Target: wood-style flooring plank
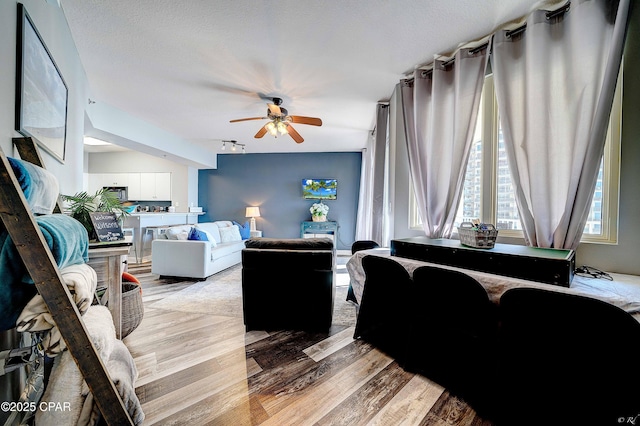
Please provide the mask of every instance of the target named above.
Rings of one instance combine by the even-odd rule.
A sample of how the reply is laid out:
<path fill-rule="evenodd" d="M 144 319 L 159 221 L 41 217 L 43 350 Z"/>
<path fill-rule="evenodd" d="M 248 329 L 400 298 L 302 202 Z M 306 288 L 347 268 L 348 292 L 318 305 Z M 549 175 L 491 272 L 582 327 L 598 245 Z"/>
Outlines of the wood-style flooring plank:
<path fill-rule="evenodd" d="M 444 390 L 441 386 L 424 377 L 418 376 L 413 376 L 409 382 L 386 404 L 382 406 L 375 416 L 369 422 L 370 425 L 413 425 L 420 424 L 421 422 L 441 396 Z"/>
<path fill-rule="evenodd" d="M 285 401 L 281 398 L 260 401 L 271 417 L 262 424 L 267 425 L 273 425 L 315 423 L 326 415 L 345 399 L 391 363 L 393 360 L 375 349 L 355 360 L 352 364 L 335 374 L 330 381 L 325 381 L 319 384 L 312 383 L 304 389 L 300 389 L 291 401 L 293 393 L 288 393 L 289 401 Z"/>
<path fill-rule="evenodd" d="M 396 362 L 392 362 L 350 395 L 328 414 L 317 422 L 318 425 L 329 426 L 338 424 L 341 425 L 348 425 L 367 424 L 395 395 L 403 390 L 405 386 L 411 379 L 414 375 L 404 371 Z"/>
<path fill-rule="evenodd" d="M 350 344 L 355 340 L 353 338 L 355 327 L 349 327 L 344 330 L 327 338 L 320 342 L 310 347 L 303 350 L 304 353 L 312 359 L 317 362 L 344 347 Z"/>
<path fill-rule="evenodd" d="M 211 396 L 226 390 L 233 385 L 240 385 L 246 388 L 246 382 L 247 372 L 245 363 L 237 363 L 237 364 L 219 371 L 212 371 L 203 376 L 193 377 L 193 381 L 178 389 L 172 390 L 141 405 L 146 416 L 145 421 L 145 425 L 156 424 L 171 415 L 188 408 L 194 404 L 198 403 Z M 237 391 L 234 397 L 242 397 L 247 394 L 238 396 Z M 240 357 L 242 357 L 243 349 L 239 349 L 240 353 Z"/>

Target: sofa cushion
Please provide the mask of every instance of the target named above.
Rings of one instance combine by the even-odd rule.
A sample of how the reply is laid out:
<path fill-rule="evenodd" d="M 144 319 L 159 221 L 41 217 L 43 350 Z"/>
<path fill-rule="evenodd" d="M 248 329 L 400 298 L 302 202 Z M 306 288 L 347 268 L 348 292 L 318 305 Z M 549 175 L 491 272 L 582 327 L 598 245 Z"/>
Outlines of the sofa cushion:
<path fill-rule="evenodd" d="M 276 249 L 299 250 L 333 249 L 333 241 L 328 238 L 294 238 L 290 239 L 268 238 L 259 238 L 257 239 L 250 239 L 245 241 L 246 248 L 265 249 Z"/>
<path fill-rule="evenodd" d="M 250 238 L 250 225 L 249 221 L 246 221 L 244 225 L 239 224 L 239 223 L 234 221 L 233 224 L 239 228 L 240 234 L 242 239 L 245 240 Z"/>
<path fill-rule="evenodd" d="M 222 243 L 238 241 L 242 240 L 238 226 L 233 225 L 229 227 L 220 227 L 219 229 Z"/>
<path fill-rule="evenodd" d="M 214 236 L 207 231 L 205 230 L 199 230 L 202 232 L 207 236 L 207 242 L 208 240 L 211 244 L 211 248 L 215 248 L 216 247 L 218 243 L 215 239 Z"/>
<path fill-rule="evenodd" d="M 173 226 L 167 229 L 166 234 L 167 238 L 171 240 L 187 240 L 190 231 L 192 227 L 191 225 L 180 225 L 176 226 Z"/>
<path fill-rule="evenodd" d="M 214 261 L 230 254 L 242 251 L 243 247 L 242 241 L 233 241 L 235 242 L 222 243 L 218 244 L 215 250 L 212 250 L 211 255 L 211 260 Z"/>
<path fill-rule="evenodd" d="M 215 241 L 215 243 L 220 243 L 221 241 L 219 230 L 218 226 L 212 222 L 202 222 L 204 223 L 199 223 L 194 226 L 199 229 L 204 231 L 208 233 L 213 238 L 209 238 L 209 241 Z"/>
<path fill-rule="evenodd" d="M 220 228 L 233 226 L 233 225 L 232 221 L 214 221 L 216 222 L 212 222 Z"/>

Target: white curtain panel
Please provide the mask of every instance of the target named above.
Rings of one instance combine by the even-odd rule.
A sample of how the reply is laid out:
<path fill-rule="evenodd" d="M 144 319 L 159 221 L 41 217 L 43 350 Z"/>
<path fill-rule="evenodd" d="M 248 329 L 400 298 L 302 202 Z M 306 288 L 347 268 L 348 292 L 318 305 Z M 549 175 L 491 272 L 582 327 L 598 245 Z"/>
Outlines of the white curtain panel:
<path fill-rule="evenodd" d="M 545 11 L 535 11 L 527 19 L 525 32 L 510 38 L 505 31 L 495 33 L 493 43 L 492 66 L 504 141 L 516 193 L 516 198 L 527 244 L 540 247 L 574 248 L 578 246 L 588 215 L 602 155 L 615 86 L 621 59 L 630 0 L 621 0 L 616 10 L 617 3 L 609 0 L 574 0 L 565 16 L 548 19 Z"/>
<path fill-rule="evenodd" d="M 362 152 L 361 166 L 360 187 L 356 223 L 355 240 L 370 240 L 372 233 L 372 220 L 371 209 L 373 194 L 372 195 L 373 181 L 373 165 L 374 161 L 373 156 L 373 148 L 375 139 L 374 135 L 370 134 L 367 142 L 367 146 Z"/>
<path fill-rule="evenodd" d="M 453 65 L 448 66 L 442 61 L 436 59 L 432 73 L 416 70 L 413 81 L 404 81 L 401 86 L 402 102 L 411 177 L 419 210 L 425 233 L 429 238 L 449 238 L 453 230 L 453 225 L 463 186 L 464 176 L 475 127 L 487 62 L 488 48 L 472 54 L 470 49 L 459 49 L 455 55 Z"/>
<path fill-rule="evenodd" d="M 356 240 L 372 240 L 383 246 L 387 243 L 385 228 L 388 221 L 386 215 L 385 202 L 386 186 L 385 171 L 387 162 L 386 153 L 389 113 L 389 104 L 377 104 L 376 129 L 370 136 L 366 149 L 363 153 L 362 159 L 359 203 L 356 227 Z"/>

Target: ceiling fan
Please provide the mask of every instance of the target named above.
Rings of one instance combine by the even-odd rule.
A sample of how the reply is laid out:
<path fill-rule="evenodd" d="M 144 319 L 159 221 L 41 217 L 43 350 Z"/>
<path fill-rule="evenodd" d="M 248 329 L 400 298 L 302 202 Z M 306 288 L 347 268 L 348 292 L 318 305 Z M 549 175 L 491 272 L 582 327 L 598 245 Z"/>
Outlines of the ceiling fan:
<path fill-rule="evenodd" d="M 319 118 L 292 115 L 288 115 L 288 111 L 284 108 L 279 106 L 283 103 L 281 98 L 272 98 L 272 103 L 268 103 L 267 117 L 255 117 L 230 120 L 231 123 L 244 121 L 269 119 L 270 121 L 263 126 L 255 135 L 255 138 L 261 138 L 268 133 L 276 137 L 280 134 L 288 134 L 294 139 L 296 143 L 302 143 L 304 140 L 300 134 L 292 127 L 291 123 L 321 126 L 323 121 Z"/>

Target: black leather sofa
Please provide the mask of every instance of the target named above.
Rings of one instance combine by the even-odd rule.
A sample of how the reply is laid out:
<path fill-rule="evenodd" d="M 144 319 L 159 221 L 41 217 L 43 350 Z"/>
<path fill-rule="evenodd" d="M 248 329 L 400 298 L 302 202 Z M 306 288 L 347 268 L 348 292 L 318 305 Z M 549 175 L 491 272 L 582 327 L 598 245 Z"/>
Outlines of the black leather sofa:
<path fill-rule="evenodd" d="M 258 238 L 246 240 L 242 255 L 242 283 L 244 323 L 247 331 L 254 330 L 273 330 L 284 329 L 314 331 L 325 331 L 330 328 L 333 314 L 334 284 L 334 259 L 335 251 L 332 240 L 327 238 L 289 239 Z"/>

